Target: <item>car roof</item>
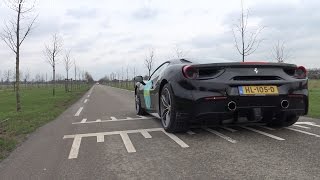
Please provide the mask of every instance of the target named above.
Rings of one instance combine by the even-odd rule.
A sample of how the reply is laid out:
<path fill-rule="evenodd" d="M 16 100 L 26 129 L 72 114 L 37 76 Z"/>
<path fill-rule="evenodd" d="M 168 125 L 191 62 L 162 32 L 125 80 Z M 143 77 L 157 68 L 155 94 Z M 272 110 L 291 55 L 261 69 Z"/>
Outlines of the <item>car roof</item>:
<path fill-rule="evenodd" d="M 191 61 L 184 59 L 174 59 L 169 61 L 171 65 L 172 64 L 179 64 L 192 63 Z"/>

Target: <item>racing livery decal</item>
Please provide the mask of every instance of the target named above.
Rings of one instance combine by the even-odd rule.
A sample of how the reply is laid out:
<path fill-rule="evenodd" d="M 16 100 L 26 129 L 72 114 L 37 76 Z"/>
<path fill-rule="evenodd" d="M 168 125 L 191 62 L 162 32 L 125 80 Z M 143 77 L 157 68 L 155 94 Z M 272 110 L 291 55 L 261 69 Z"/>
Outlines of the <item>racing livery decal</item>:
<path fill-rule="evenodd" d="M 151 109 L 151 103 L 150 90 L 152 86 L 152 81 L 148 81 L 144 87 L 144 96 L 145 104 L 147 109 Z"/>

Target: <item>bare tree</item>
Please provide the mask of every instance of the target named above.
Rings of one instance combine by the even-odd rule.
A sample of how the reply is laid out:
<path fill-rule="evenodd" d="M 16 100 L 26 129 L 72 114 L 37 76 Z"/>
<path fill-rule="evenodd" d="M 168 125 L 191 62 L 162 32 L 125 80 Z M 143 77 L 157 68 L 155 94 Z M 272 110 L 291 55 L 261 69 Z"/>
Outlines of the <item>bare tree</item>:
<path fill-rule="evenodd" d="M 149 56 L 146 57 L 145 62 L 145 66 L 146 66 L 148 71 L 148 75 L 149 77 L 151 76 L 151 72 L 153 68 L 154 64 L 154 49 L 151 49 L 149 53 Z"/>
<path fill-rule="evenodd" d="M 245 61 L 245 57 L 250 55 L 256 51 L 263 40 L 258 38 L 259 35 L 264 28 L 264 27 L 259 26 L 256 31 L 249 31 L 247 26 L 248 24 L 249 11 L 248 10 L 246 14 L 244 11 L 243 6 L 243 0 L 241 2 L 242 9 L 240 18 L 238 24 L 235 24 L 232 30 L 235 43 L 235 46 L 237 50 L 242 57 L 242 61 L 244 62 Z M 239 39 L 237 35 L 241 37 Z"/>
<path fill-rule="evenodd" d="M 74 61 L 74 78 L 75 82 L 77 78 L 77 67 L 75 59 Z"/>
<path fill-rule="evenodd" d="M 72 61 L 70 55 L 70 50 L 65 52 L 64 63 L 65 68 L 66 72 L 66 84 L 65 89 L 67 93 L 69 90 L 68 84 L 69 80 L 69 70 L 71 69 L 72 65 Z"/>
<path fill-rule="evenodd" d="M 287 59 L 289 55 L 288 54 L 286 51 L 285 47 L 285 43 L 283 42 L 278 41 L 276 45 L 273 48 L 272 54 L 274 59 L 277 60 L 278 63 L 282 63 Z"/>
<path fill-rule="evenodd" d="M 81 82 L 81 73 L 82 73 L 80 69 L 77 70 L 79 70 L 78 74 L 78 78 Z"/>
<path fill-rule="evenodd" d="M 12 10 L 13 10 L 16 15 L 17 16 L 11 19 L 6 23 L 5 24 L 3 32 L 0 35 L 1 40 L 5 42 L 8 47 L 15 53 L 16 59 L 16 65 L 15 69 L 16 75 L 15 83 L 16 101 L 16 109 L 18 112 L 21 111 L 20 88 L 20 76 L 19 72 L 20 66 L 20 54 L 21 46 L 24 41 L 31 31 L 37 16 L 33 18 L 32 19 L 25 27 L 23 27 L 22 22 L 28 19 L 29 18 L 27 18 L 34 9 L 35 1 L 31 2 L 27 0 L 6 0 L 6 3 L 8 7 Z M 28 7 L 28 3 L 34 5 L 32 5 Z"/>
<path fill-rule="evenodd" d="M 28 68 L 24 74 L 24 78 L 25 86 L 26 88 L 30 77 L 30 71 Z"/>
<path fill-rule="evenodd" d="M 136 77 L 136 67 L 134 66 L 132 70 L 133 76 L 133 78 Z"/>
<path fill-rule="evenodd" d="M 40 73 L 37 73 L 35 76 L 35 81 L 39 83 L 41 79 L 41 77 Z"/>
<path fill-rule="evenodd" d="M 180 59 L 185 57 L 188 53 L 188 51 L 185 51 L 177 45 L 176 45 L 174 49 L 175 57 L 176 58 Z"/>
<path fill-rule="evenodd" d="M 68 80 L 69 78 L 69 70 L 71 69 L 72 65 L 72 61 L 70 55 L 70 50 L 68 51 L 66 51 L 64 59 L 64 64 L 66 72 L 66 76 Z"/>
<path fill-rule="evenodd" d="M 8 70 L 4 72 L 4 78 L 5 78 L 7 85 L 10 81 L 11 75 L 11 72 L 12 71 Z"/>
<path fill-rule="evenodd" d="M 2 72 L 0 69 L 0 85 L 2 85 L 3 81 Z M 0 86 L 0 88 L 1 90 L 2 86 Z"/>
<path fill-rule="evenodd" d="M 58 34 L 55 34 L 52 36 L 51 45 L 45 45 L 44 55 L 46 56 L 47 61 L 51 66 L 53 71 L 52 72 L 53 78 L 52 76 L 53 84 L 53 96 L 55 96 L 55 81 L 56 69 L 57 57 L 60 53 L 62 49 L 62 41 Z"/>

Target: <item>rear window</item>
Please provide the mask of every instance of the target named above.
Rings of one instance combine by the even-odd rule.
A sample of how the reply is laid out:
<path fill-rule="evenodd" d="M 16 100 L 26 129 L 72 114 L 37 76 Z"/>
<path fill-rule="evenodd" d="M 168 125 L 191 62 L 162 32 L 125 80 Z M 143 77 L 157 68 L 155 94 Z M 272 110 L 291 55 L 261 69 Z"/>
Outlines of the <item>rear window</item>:
<path fill-rule="evenodd" d="M 217 63 L 221 63 L 234 62 L 238 62 L 240 61 L 229 60 L 222 58 L 211 58 L 209 59 L 194 59 L 190 60 L 191 62 L 199 64 L 204 64 Z"/>

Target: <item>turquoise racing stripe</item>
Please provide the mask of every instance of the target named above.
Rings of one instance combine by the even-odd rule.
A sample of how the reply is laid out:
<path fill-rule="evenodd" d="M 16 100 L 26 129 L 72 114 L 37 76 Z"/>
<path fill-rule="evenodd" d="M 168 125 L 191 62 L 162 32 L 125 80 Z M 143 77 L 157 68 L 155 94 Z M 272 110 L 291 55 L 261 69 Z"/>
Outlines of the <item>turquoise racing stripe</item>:
<path fill-rule="evenodd" d="M 144 87 L 144 96 L 145 104 L 147 109 L 151 109 L 151 103 L 150 90 L 152 86 L 152 81 L 147 81 L 145 86 Z"/>

